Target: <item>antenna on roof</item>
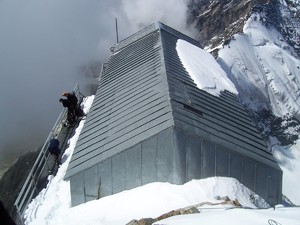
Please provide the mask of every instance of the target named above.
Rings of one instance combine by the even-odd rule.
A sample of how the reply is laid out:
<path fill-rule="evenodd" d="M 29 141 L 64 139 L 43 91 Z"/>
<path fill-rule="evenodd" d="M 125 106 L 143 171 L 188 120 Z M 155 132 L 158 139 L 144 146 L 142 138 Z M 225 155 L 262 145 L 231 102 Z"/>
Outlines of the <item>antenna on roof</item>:
<path fill-rule="evenodd" d="M 118 29 L 117 18 L 115 18 L 116 34 L 117 40 L 117 44 L 119 42 L 118 33 Z"/>

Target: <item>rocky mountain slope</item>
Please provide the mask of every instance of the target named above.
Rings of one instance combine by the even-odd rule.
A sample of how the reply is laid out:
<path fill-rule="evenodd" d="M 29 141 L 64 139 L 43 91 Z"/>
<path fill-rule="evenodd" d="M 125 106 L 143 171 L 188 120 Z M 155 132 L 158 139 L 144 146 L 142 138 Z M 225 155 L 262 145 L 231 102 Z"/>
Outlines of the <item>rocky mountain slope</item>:
<path fill-rule="evenodd" d="M 227 44 L 233 36 L 235 34 L 242 33 L 244 24 L 253 12 L 258 12 L 265 15 L 264 19 L 267 24 L 275 27 L 279 31 L 283 33 L 289 43 L 299 52 L 299 32 L 296 31 L 299 27 L 299 18 L 300 14 L 299 10 L 299 1 L 295 0 L 234 0 L 217 0 L 213 1 L 209 0 L 190 0 L 187 22 L 189 26 L 193 26 L 200 32 L 196 35 L 201 44 L 207 48 L 213 49 L 221 44 Z"/>
<path fill-rule="evenodd" d="M 24 183 L 33 165 L 38 154 L 38 151 L 34 152 L 31 152 L 24 155 L 20 157 L 14 165 L 14 166 L 10 167 L 3 176 L 0 181 L 0 199 L 7 210 L 10 213 L 13 208 L 13 206 L 16 199 L 20 190 L 21 190 Z"/>
<path fill-rule="evenodd" d="M 229 42 L 233 35 L 242 32 L 245 21 L 249 18 L 254 7 L 258 4 L 265 4 L 269 2 L 268 0 L 256 2 L 258 1 L 241 0 L 243 1 L 237 0 L 212 1 L 208 0 L 191 0 L 189 4 L 188 23 L 190 26 L 194 26 L 199 32 L 197 36 L 203 46 L 206 46 L 206 48 L 213 49 L 221 44 L 225 44 Z"/>
<path fill-rule="evenodd" d="M 218 1 L 200 0 L 191 0 L 189 7 L 189 14 L 188 23 L 192 26 L 196 26 L 199 32 L 198 38 L 203 46 L 215 56 L 231 78 L 235 84 L 239 91 L 241 100 L 254 120 L 265 139 L 270 141 L 270 136 L 274 137 L 283 145 L 293 144 L 298 138 L 298 133 L 300 129 L 299 104 L 299 99 L 300 94 L 299 89 L 300 85 L 299 64 L 299 48 L 300 28 L 299 17 L 300 1 L 296 0 L 269 0 L 253 1 L 245 0 L 241 1 L 235 0 Z M 273 48 L 269 55 L 263 55 L 260 50 L 267 47 Z M 281 65 L 279 71 L 272 70 L 272 63 L 275 65 Z M 278 88 L 279 85 L 285 86 L 285 90 Z M 261 26 L 255 30 L 251 28 L 254 26 Z M 241 49 L 237 49 L 241 46 L 248 46 Z M 260 35 L 258 29 L 262 29 Z M 221 52 L 224 56 L 219 56 Z M 269 58 L 273 60 L 263 60 Z M 244 86 L 247 82 L 248 87 Z M 247 57 L 250 54 L 254 55 Z"/>

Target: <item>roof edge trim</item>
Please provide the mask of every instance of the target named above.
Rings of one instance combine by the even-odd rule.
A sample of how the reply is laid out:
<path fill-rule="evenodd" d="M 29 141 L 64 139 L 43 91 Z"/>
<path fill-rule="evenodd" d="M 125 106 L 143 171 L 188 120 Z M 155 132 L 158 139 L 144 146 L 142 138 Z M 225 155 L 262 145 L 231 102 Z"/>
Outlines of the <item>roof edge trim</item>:
<path fill-rule="evenodd" d="M 158 21 L 147 26 L 141 30 L 140 30 L 132 35 L 131 35 L 115 44 L 111 49 L 111 51 L 115 53 L 115 52 L 119 51 L 123 48 L 145 36 L 157 30 L 163 30 L 170 33 L 175 36 L 179 38 L 187 41 L 193 44 L 202 48 L 202 47 L 199 42 L 192 38 Z"/>

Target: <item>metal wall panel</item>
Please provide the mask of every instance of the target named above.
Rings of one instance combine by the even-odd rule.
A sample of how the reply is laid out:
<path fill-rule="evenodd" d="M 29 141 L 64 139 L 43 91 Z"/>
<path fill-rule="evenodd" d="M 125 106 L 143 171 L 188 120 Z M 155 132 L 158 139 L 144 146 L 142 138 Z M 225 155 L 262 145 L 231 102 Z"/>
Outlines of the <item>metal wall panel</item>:
<path fill-rule="evenodd" d="M 97 166 L 94 166 L 88 169 L 89 170 L 84 171 L 84 182 L 85 192 L 85 196 L 88 202 L 88 199 L 92 200 L 98 198 L 99 180 L 98 174 L 98 170 Z"/>
<path fill-rule="evenodd" d="M 249 188 L 250 189 L 254 191 L 256 191 L 256 165 L 255 161 L 248 158 L 244 158 L 243 163 L 243 184 Z"/>
<path fill-rule="evenodd" d="M 158 156 L 157 153 L 157 135 L 155 135 L 146 140 L 141 144 L 142 148 L 142 184 L 146 184 L 148 183 L 155 182 L 158 180 L 157 161 Z"/>
<path fill-rule="evenodd" d="M 76 180 L 71 180 L 72 194 L 72 204 L 74 205 L 101 197 L 113 194 L 149 183 L 158 181 L 163 182 L 169 182 L 177 184 L 182 184 L 189 180 L 217 176 L 235 177 L 246 186 L 262 196 L 271 204 L 276 204 L 280 201 L 281 191 L 281 173 L 274 169 L 266 166 L 255 160 L 250 159 L 242 155 L 197 136 L 185 133 L 184 130 L 173 127 L 153 136 L 137 145 L 127 149 L 121 153 L 115 155 L 111 158 L 100 163 L 97 167 L 93 167 L 87 170 L 82 174 L 76 175 Z M 101 180 L 101 187 L 99 184 L 98 180 Z M 84 179 L 83 186 L 80 182 Z"/>
<path fill-rule="evenodd" d="M 217 145 L 216 154 L 216 176 L 221 176 L 228 177 L 229 175 L 229 169 L 230 157 L 229 150 L 221 146 Z"/>
<path fill-rule="evenodd" d="M 261 196 L 265 196 L 267 197 L 266 199 L 267 201 L 268 191 L 268 186 L 270 178 L 269 172 L 269 168 L 264 165 L 260 163 L 257 163 L 256 170 L 256 184 L 255 193 Z"/>
<path fill-rule="evenodd" d="M 241 182 L 242 184 L 243 180 L 243 159 L 242 155 L 237 154 L 233 152 L 231 152 L 230 157 L 230 171 L 229 176 L 235 178 Z"/>
<path fill-rule="evenodd" d="M 158 151 L 157 156 L 157 164 L 158 180 L 164 182 L 173 182 L 173 164 L 172 166 L 173 158 L 173 129 L 169 129 L 159 134 L 158 137 L 157 147 Z"/>
<path fill-rule="evenodd" d="M 107 196 L 113 194 L 112 185 L 113 187 L 112 178 L 112 160 L 110 159 L 108 159 L 98 164 L 98 169 L 99 173 L 98 175 L 100 184 L 99 197 Z"/>
<path fill-rule="evenodd" d="M 126 189 L 129 189 L 141 186 L 142 182 L 141 184 L 142 177 L 141 179 L 142 158 L 141 153 L 141 144 L 140 144 L 133 147 L 126 151 Z"/>
<path fill-rule="evenodd" d="M 186 149 L 187 141 L 187 135 L 181 130 L 175 129 L 174 132 L 174 136 L 173 155 L 173 183 L 176 184 L 182 184 L 186 182 L 186 177 L 187 157 L 187 147 Z"/>
<path fill-rule="evenodd" d="M 194 179 L 199 179 L 201 178 L 202 160 L 202 156 L 201 145 L 202 141 L 201 138 L 200 138 L 196 136 L 188 136 L 187 147 L 186 145 L 187 159 L 187 179 L 188 181 Z"/>
<path fill-rule="evenodd" d="M 201 149 L 202 147 L 202 176 L 203 178 L 208 177 L 212 177 L 216 175 L 216 153 L 215 144 L 212 143 L 205 140 L 204 141 L 203 139 Z"/>
<path fill-rule="evenodd" d="M 70 184 L 71 191 L 70 189 L 71 195 L 71 202 L 72 206 L 78 205 L 86 202 L 84 191 L 84 180 L 83 173 L 79 173 L 71 177 L 70 180 L 71 186 Z"/>
<path fill-rule="evenodd" d="M 117 193 L 121 191 L 126 190 L 126 156 L 124 152 L 123 152 L 116 155 L 112 158 L 112 191 L 113 193 Z"/>
<path fill-rule="evenodd" d="M 272 171 L 269 171 L 269 175 L 268 190 L 268 196 L 266 199 L 266 201 L 271 205 L 275 205 L 282 200 L 280 198 L 282 190 L 281 187 L 282 186 L 277 184 L 281 184 L 281 181 L 282 173 L 279 172 L 274 170 L 270 170 Z"/>

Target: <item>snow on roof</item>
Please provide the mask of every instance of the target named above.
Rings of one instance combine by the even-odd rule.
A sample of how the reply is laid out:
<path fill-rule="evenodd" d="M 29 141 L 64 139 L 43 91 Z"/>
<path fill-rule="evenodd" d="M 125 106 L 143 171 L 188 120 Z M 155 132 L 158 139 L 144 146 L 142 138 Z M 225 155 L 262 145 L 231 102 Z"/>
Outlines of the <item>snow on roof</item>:
<path fill-rule="evenodd" d="M 234 85 L 227 76 L 225 72 L 221 67 L 216 61 L 213 56 L 204 50 L 189 43 L 189 42 L 179 39 L 177 42 L 176 50 L 183 65 L 199 89 L 201 89 L 215 96 L 219 96 L 221 91 L 227 90 L 235 94 L 238 94 L 238 92 Z"/>

